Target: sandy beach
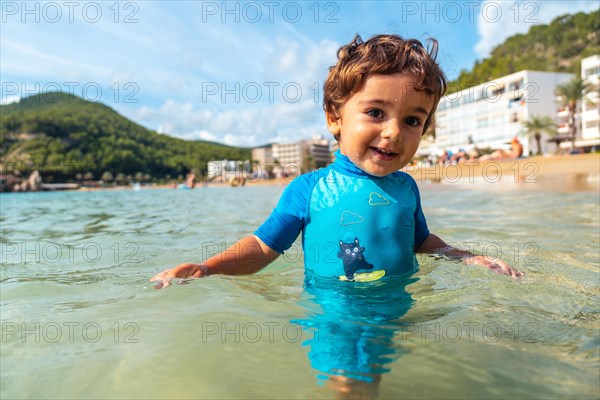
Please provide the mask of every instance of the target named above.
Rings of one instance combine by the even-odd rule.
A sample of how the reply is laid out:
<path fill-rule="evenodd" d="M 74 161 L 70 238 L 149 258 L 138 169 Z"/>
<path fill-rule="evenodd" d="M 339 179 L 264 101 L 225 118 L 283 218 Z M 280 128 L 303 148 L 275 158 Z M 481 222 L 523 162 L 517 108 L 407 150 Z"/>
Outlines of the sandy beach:
<path fill-rule="evenodd" d="M 421 168 L 417 167 L 407 167 L 403 170 L 419 181 L 432 180 L 455 181 L 477 177 L 485 177 L 492 181 L 501 177 L 509 176 L 529 180 L 536 178 L 534 177 L 556 174 L 600 174 L 600 154 L 583 154 L 581 155 L 547 156 L 536 156 L 525 158 L 490 161 L 469 161 L 456 165 L 439 165 Z"/>
<path fill-rule="evenodd" d="M 506 160 L 465 162 L 457 165 L 438 165 L 422 168 L 409 166 L 403 170 L 410 174 L 420 184 L 438 184 L 442 187 L 449 187 L 498 190 L 523 190 L 574 191 L 598 191 L 600 187 L 600 154 L 582 154 L 584 155 L 539 156 L 517 159 Z"/>
<path fill-rule="evenodd" d="M 402 170 L 409 174 L 420 184 L 441 184 L 439 188 L 449 188 L 449 184 L 455 187 L 488 188 L 498 190 L 541 190 L 564 191 L 597 191 L 600 187 L 600 154 L 582 154 L 584 155 L 546 156 L 537 156 L 518 159 L 506 160 L 465 162 L 457 165 L 438 165 L 421 168 L 413 166 L 406 167 Z M 249 186 L 264 185 L 279 185 L 284 186 L 293 180 L 293 177 L 270 179 L 248 179 L 245 184 Z M 132 186 L 122 186 L 90 188 L 84 187 L 77 190 L 84 191 L 109 190 L 131 190 Z M 195 189 L 200 189 L 204 187 L 228 187 L 229 183 L 198 181 Z M 141 190 L 174 188 L 173 184 L 167 184 L 161 185 L 154 184 L 141 186 Z"/>

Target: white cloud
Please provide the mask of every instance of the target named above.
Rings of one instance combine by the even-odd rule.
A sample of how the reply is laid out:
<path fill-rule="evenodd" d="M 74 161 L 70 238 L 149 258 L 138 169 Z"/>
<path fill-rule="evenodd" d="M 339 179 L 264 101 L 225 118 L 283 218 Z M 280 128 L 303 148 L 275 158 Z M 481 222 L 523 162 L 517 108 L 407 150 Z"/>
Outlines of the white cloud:
<path fill-rule="evenodd" d="M 4 95 L 0 97 L 0 104 L 3 105 L 19 102 L 20 100 L 20 96 L 14 95 Z"/>
<path fill-rule="evenodd" d="M 218 136 L 215 134 L 203 129 L 203 130 L 192 131 L 181 136 L 181 138 L 189 140 L 203 140 L 215 142 L 218 142 L 219 140 Z"/>
<path fill-rule="evenodd" d="M 481 5 L 478 17 L 478 30 L 480 38 L 475 47 L 475 51 L 480 58 L 487 57 L 493 48 L 501 43 L 507 38 L 518 33 L 526 33 L 533 25 L 546 24 L 558 16 L 566 14 L 571 14 L 582 11 L 587 12 L 598 9 L 598 1 L 530 1 L 494 1 L 486 0 Z"/>
<path fill-rule="evenodd" d="M 163 133 L 189 140 L 208 140 L 236 146 L 256 146 L 271 142 L 293 142 L 319 134 L 326 134 L 324 119 L 319 105 L 310 100 L 306 100 L 295 103 L 284 103 L 270 104 L 246 108 L 238 110 L 230 109 L 223 111 L 213 111 L 202 109 L 190 103 L 182 103 L 169 99 L 159 107 L 155 108 L 146 106 L 122 111 L 129 118 L 140 121 L 149 127 Z"/>
<path fill-rule="evenodd" d="M 312 42 L 308 40 L 300 40 L 300 43 L 289 38 L 280 37 L 275 41 L 274 48 L 266 62 L 266 67 L 264 74 L 272 81 L 280 82 L 284 84 L 288 82 L 295 82 L 308 89 L 316 83 L 322 83 L 326 76 L 328 67 L 336 61 L 336 53 L 339 45 L 331 40 L 324 39 L 318 42 Z"/>
<path fill-rule="evenodd" d="M 313 41 L 280 37 L 274 39 L 267 54 L 262 54 L 263 61 L 258 82 L 226 79 L 214 87 L 219 93 L 206 97 L 197 93 L 202 82 L 197 81 L 172 93 L 170 98 L 157 107 L 142 106 L 136 109 L 121 110 L 122 113 L 146 126 L 177 137 L 192 140 L 203 139 L 238 146 L 256 146 L 271 142 L 291 142 L 327 133 L 321 104 L 322 98 L 322 83 L 326 76 L 328 67 L 334 62 L 338 45 L 330 40 Z M 257 100 L 255 89 L 244 93 L 246 84 L 257 84 L 262 92 Z M 242 93 L 226 93 L 237 87 Z M 265 81 L 276 86 L 266 86 Z"/>
<path fill-rule="evenodd" d="M 0 64 L 4 75 L 15 75 L 26 73 L 39 76 L 44 75 L 51 78 L 63 78 L 55 81 L 62 84 L 72 78 L 66 73 L 74 74 L 74 71 L 79 71 L 79 76 L 83 70 L 87 76 L 109 76 L 109 69 L 91 63 L 79 61 L 75 59 L 58 55 L 50 50 L 42 49 L 38 47 L 28 45 L 4 38 L 1 39 L 1 46 L 3 55 Z"/>

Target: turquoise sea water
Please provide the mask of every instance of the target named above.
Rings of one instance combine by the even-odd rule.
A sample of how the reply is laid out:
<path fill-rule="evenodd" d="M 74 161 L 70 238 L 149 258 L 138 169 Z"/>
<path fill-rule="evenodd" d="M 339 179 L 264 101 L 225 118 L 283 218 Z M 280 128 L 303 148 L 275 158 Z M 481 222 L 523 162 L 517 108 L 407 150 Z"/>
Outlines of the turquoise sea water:
<path fill-rule="evenodd" d="M 1 255 L 1 398 L 332 398 L 336 390 L 394 398 L 600 398 L 599 194 L 597 190 L 580 192 L 533 190 L 490 190 L 482 186 L 422 184 L 422 200 L 430 229 L 450 242 L 501 257 L 528 275 L 519 281 L 442 259 L 420 256 L 421 270 L 409 279 L 358 287 L 350 292 L 305 286 L 301 255 L 293 250 L 257 275 L 242 277 L 213 276 L 156 292 L 147 279 L 163 269 L 188 261 L 199 261 L 253 230 L 266 218 L 284 188 L 280 186 L 210 187 L 189 191 L 165 190 L 4 194 L 0 195 Z"/>

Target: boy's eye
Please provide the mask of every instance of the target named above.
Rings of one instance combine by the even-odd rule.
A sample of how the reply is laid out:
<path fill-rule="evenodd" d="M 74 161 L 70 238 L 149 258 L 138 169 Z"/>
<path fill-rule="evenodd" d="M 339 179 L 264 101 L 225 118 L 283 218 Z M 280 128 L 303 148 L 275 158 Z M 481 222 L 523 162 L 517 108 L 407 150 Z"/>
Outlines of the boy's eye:
<path fill-rule="evenodd" d="M 383 112 L 381 110 L 377 109 L 370 109 L 372 110 L 368 110 L 367 113 L 370 117 L 376 118 L 380 118 L 383 116 Z"/>
<path fill-rule="evenodd" d="M 418 118 L 414 117 L 409 117 L 405 120 L 408 125 L 413 127 L 417 127 L 421 125 L 421 121 Z"/>

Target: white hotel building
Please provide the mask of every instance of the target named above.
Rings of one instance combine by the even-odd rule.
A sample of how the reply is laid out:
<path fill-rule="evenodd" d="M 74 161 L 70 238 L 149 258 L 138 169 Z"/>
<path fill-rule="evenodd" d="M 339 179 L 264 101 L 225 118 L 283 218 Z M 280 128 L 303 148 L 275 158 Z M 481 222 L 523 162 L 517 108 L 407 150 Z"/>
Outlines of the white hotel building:
<path fill-rule="evenodd" d="M 556 86 L 570 80 L 573 74 L 523 70 L 443 97 L 440 101 L 436 114 L 436 143 L 423 142 L 419 154 L 441 153 L 444 149 L 456 152 L 461 148 L 468 150 L 475 146 L 479 148 L 508 148 L 507 144 L 513 138 L 523 132 L 522 122 L 533 116 L 548 116 L 557 121 L 557 106 L 555 92 Z M 526 140 L 520 137 L 526 155 L 537 150 L 534 138 Z M 543 153 L 554 152 L 555 145 L 546 141 L 545 135 L 542 139 L 542 149 Z"/>
<path fill-rule="evenodd" d="M 293 174 L 298 174 L 311 168 L 307 164 L 309 160 L 312 167 L 320 168 L 326 166 L 331 162 L 330 147 L 329 140 L 322 138 L 312 138 L 314 139 L 302 140 L 295 143 L 281 144 L 272 144 L 272 159 L 278 161 L 282 168 L 287 169 L 286 173 Z"/>
<path fill-rule="evenodd" d="M 585 93 L 580 102 L 578 113 L 576 117 L 577 130 L 575 143 L 576 147 L 600 147 L 600 112 L 599 105 L 600 97 L 599 93 L 600 73 L 600 55 L 595 55 L 582 59 L 581 65 L 581 78 L 590 85 L 589 90 Z M 568 110 L 564 107 L 558 110 L 558 132 L 562 135 L 569 135 L 568 118 Z M 561 142 L 561 148 L 571 148 L 571 141 Z"/>

